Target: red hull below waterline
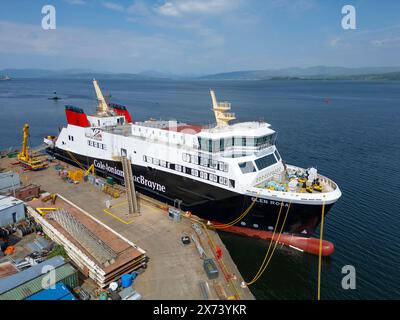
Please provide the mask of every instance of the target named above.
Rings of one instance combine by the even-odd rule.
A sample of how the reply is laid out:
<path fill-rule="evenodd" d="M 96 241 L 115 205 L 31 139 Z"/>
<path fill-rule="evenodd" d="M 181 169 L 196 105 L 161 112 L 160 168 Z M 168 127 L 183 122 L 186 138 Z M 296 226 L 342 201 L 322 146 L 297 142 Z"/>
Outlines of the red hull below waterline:
<path fill-rule="evenodd" d="M 279 243 L 286 245 L 295 249 L 319 256 L 320 240 L 316 238 L 309 238 L 286 234 L 281 234 L 279 239 Z M 221 230 L 224 231 L 231 232 L 248 236 L 268 240 L 272 240 L 273 232 L 266 231 L 234 226 L 232 226 Z M 334 244 L 328 241 L 324 240 L 322 242 L 322 256 L 327 256 L 331 255 L 334 251 Z M 277 240 L 279 235 L 276 233 L 273 240 Z M 215 224 L 218 225 L 218 223 Z"/>

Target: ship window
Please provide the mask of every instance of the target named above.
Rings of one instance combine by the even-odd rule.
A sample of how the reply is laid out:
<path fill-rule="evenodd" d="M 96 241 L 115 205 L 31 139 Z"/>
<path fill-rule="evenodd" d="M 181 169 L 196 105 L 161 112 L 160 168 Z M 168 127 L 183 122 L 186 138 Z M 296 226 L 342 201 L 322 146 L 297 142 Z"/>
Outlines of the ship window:
<path fill-rule="evenodd" d="M 159 165 L 160 161 L 159 159 L 153 158 L 153 164 L 155 165 Z"/>
<path fill-rule="evenodd" d="M 219 147 L 220 151 L 224 151 L 224 139 L 220 139 L 220 149 Z"/>
<path fill-rule="evenodd" d="M 252 161 L 247 161 L 249 162 L 245 162 L 239 163 L 239 166 L 243 174 L 254 172 L 256 172 L 256 168 L 254 166 Z"/>
<path fill-rule="evenodd" d="M 224 171 L 227 172 L 228 172 L 229 169 L 229 165 L 226 163 L 224 163 Z"/>
<path fill-rule="evenodd" d="M 162 167 L 166 167 L 166 161 L 162 160 L 160 160 L 160 164 Z"/>
<path fill-rule="evenodd" d="M 200 164 L 203 166 L 208 167 L 209 163 L 209 159 L 207 158 L 201 157 L 200 160 Z"/>
<path fill-rule="evenodd" d="M 238 137 L 234 137 L 234 143 L 233 145 L 237 146 L 241 146 L 242 144 L 242 138 Z"/>
<path fill-rule="evenodd" d="M 192 155 L 191 158 L 191 163 L 198 165 L 199 163 L 199 157 L 194 155 Z"/>
<path fill-rule="evenodd" d="M 235 180 L 229 179 L 229 183 L 231 187 L 235 188 Z"/>
<path fill-rule="evenodd" d="M 224 177 L 221 177 L 220 175 L 219 179 L 219 183 L 224 185 L 228 185 L 228 179 Z"/>
<path fill-rule="evenodd" d="M 272 153 L 261 158 L 255 160 L 255 162 L 257 166 L 258 170 L 261 170 L 272 165 L 276 163 L 276 160 Z"/>
<path fill-rule="evenodd" d="M 198 170 L 194 169 L 191 169 L 191 174 L 194 176 L 198 177 L 199 173 Z"/>
<path fill-rule="evenodd" d="M 147 162 L 147 156 L 145 154 L 143 157 L 143 161 L 146 162 Z"/>
<path fill-rule="evenodd" d="M 123 148 L 121 148 L 121 155 L 122 157 L 126 157 L 127 155 L 127 150 Z"/>
<path fill-rule="evenodd" d="M 200 178 L 204 179 L 208 179 L 208 173 L 200 171 Z"/>
<path fill-rule="evenodd" d="M 177 165 L 176 163 L 175 168 L 176 171 L 181 171 L 181 165 Z"/>
<path fill-rule="evenodd" d="M 214 160 L 210 160 L 210 167 L 214 169 L 217 169 L 218 165 L 218 162 Z"/>

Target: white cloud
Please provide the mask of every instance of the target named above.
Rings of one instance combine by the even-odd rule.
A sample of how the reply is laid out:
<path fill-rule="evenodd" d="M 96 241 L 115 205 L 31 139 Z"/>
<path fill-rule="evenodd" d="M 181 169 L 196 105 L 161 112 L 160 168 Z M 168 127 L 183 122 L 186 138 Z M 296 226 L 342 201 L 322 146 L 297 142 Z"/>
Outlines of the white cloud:
<path fill-rule="evenodd" d="M 181 14 L 179 10 L 174 4 L 170 2 L 166 2 L 164 5 L 158 8 L 159 13 L 166 16 L 173 16 L 178 17 L 176 16 L 181 16 Z"/>
<path fill-rule="evenodd" d="M 338 46 L 339 42 L 340 44 L 341 39 L 340 37 L 336 37 L 329 40 L 329 46 L 334 47 Z"/>
<path fill-rule="evenodd" d="M 391 26 L 387 26 L 382 28 L 374 29 L 355 30 L 351 32 L 345 31 L 338 35 L 331 37 L 328 41 L 328 45 L 333 48 L 344 47 L 355 47 L 360 49 L 358 50 L 364 50 L 360 48 L 372 47 L 379 48 L 391 48 L 400 47 L 400 37 L 398 36 L 400 27 L 400 25 L 395 25 Z"/>
<path fill-rule="evenodd" d="M 127 11 L 129 14 L 143 16 L 149 16 L 154 13 L 152 11 L 149 7 L 144 0 L 136 0 L 128 7 Z"/>
<path fill-rule="evenodd" d="M 123 12 L 124 11 L 124 7 L 121 5 L 117 3 L 108 1 L 104 1 L 106 2 L 102 2 L 102 5 L 106 8 L 115 11 Z"/>
<path fill-rule="evenodd" d="M 220 49 L 224 39 L 211 29 L 203 29 L 199 32 L 194 24 L 192 35 L 179 38 L 158 33 L 143 35 L 135 31 L 122 30 L 118 29 L 92 30 L 84 27 L 64 27 L 49 31 L 44 30 L 38 25 L 26 24 L 4 21 L 0 21 L 0 57 L 6 57 L 13 56 L 14 61 L 18 61 L 22 64 L 27 59 L 41 58 L 54 64 L 58 61 L 73 61 L 72 67 L 85 67 L 89 66 L 123 72 L 134 72 L 147 69 L 157 69 L 161 71 L 173 70 L 177 72 L 183 72 L 193 66 L 198 68 L 199 61 L 203 61 L 205 53 L 210 54 Z"/>
<path fill-rule="evenodd" d="M 281 8 L 289 10 L 290 12 L 301 13 L 312 9 L 317 6 L 315 0 L 269 0 L 267 4 L 265 5 L 269 6 L 274 9 L 277 8 Z M 268 1 L 263 0 L 266 2 Z"/>
<path fill-rule="evenodd" d="M 86 5 L 86 1 L 84 0 L 63 0 L 66 2 L 72 5 Z"/>
<path fill-rule="evenodd" d="M 394 38 L 389 38 L 377 40 L 372 40 L 371 43 L 374 47 L 391 48 L 396 47 L 400 47 L 400 37 L 392 37 Z"/>
<path fill-rule="evenodd" d="M 174 17 L 183 16 L 187 14 L 217 14 L 225 12 L 233 9 L 237 7 L 238 1 L 234 0 L 204 0 L 200 1 L 192 0 L 171 0 L 166 2 L 161 6 L 156 9 L 161 15 Z"/>
<path fill-rule="evenodd" d="M 60 56 L 109 59 L 113 59 L 117 56 L 122 58 L 133 55 L 138 56 L 144 56 L 154 54 L 156 48 L 169 51 L 174 46 L 166 39 L 159 35 L 147 36 L 143 36 L 131 31 L 113 30 L 96 31 L 81 27 L 65 27 L 50 31 L 43 30 L 40 26 L 10 22 L 0 21 L 0 53 L 10 53 L 23 54 L 28 53 L 49 56 Z M 108 44 L 102 46 L 98 43 Z"/>

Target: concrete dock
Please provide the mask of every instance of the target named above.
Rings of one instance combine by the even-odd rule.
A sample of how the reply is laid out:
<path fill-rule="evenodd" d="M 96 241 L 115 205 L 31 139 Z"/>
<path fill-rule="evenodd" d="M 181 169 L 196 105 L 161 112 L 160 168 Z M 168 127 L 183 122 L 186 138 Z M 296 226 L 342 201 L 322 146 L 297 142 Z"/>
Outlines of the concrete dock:
<path fill-rule="evenodd" d="M 181 243 L 181 236 L 195 233 L 192 227 L 193 220 L 183 217 L 179 223 L 170 220 L 163 204 L 146 197 L 139 197 L 140 214 L 129 215 L 124 194 L 119 198 L 115 199 L 92 184 L 85 182 L 74 184 L 63 181 L 54 166 L 59 163 L 67 169 L 77 169 L 59 161 L 52 162 L 47 169 L 35 172 L 29 171 L 24 172 L 20 166 L 11 164 L 17 159 L 2 158 L 0 162 L 0 169 L 10 169 L 21 174 L 21 179 L 24 184 L 34 183 L 41 186 L 41 189 L 53 193 L 58 193 L 75 204 L 122 236 L 144 249 L 149 259 L 146 270 L 140 274 L 133 287 L 146 299 L 177 299 L 188 300 L 203 299 L 200 282 L 207 282 L 209 286 L 209 299 L 220 299 L 222 295 L 217 293 L 216 287 L 223 290 L 227 298 L 247 300 L 255 298 L 248 288 L 242 288 L 240 284 L 243 280 L 236 266 L 218 235 L 215 231 L 203 229 L 203 233 L 199 238 L 208 257 L 215 258 L 215 249 L 218 245 L 222 250 L 222 258 L 218 260 L 219 276 L 217 280 L 209 280 L 203 268 L 203 263 L 193 242 L 186 246 Z M 110 208 L 105 207 L 107 201 L 111 204 Z"/>

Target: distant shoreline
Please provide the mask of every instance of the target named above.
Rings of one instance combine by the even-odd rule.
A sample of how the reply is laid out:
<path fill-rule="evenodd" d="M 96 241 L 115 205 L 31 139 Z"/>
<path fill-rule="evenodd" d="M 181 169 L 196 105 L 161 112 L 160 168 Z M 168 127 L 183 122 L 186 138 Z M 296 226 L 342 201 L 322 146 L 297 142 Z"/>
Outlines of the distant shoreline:
<path fill-rule="evenodd" d="M 334 80 L 338 81 L 343 80 L 347 80 L 374 81 L 379 80 L 396 81 L 400 80 L 400 66 L 386 67 L 373 67 L 357 68 L 314 66 L 315 67 L 301 68 L 271 69 L 261 70 L 250 70 L 236 71 L 208 74 L 197 74 L 183 73 L 179 74 L 158 72 L 159 71 L 145 71 L 136 73 L 132 72 L 115 72 L 88 70 L 56 70 L 34 69 L 6 69 L 0 70 L 0 74 L 7 74 L 13 79 L 83 79 L 120 80 L 139 80 L 143 81 L 160 80 L 217 80 L 230 81 L 234 80 L 241 81 L 270 80 L 274 81 L 279 80 L 295 81 L 304 80 Z"/>
<path fill-rule="evenodd" d="M 277 77 L 265 79 L 250 79 L 252 78 L 244 79 L 214 78 L 184 78 L 180 79 L 168 78 L 129 78 L 107 77 L 103 77 L 99 76 L 95 79 L 106 81 L 110 80 L 115 81 L 183 81 L 201 81 L 214 81 L 235 82 L 246 81 L 250 82 L 271 81 L 271 82 L 278 81 L 343 81 L 366 82 L 379 82 L 388 81 L 393 82 L 400 81 L 400 77 L 398 78 L 378 78 L 357 77 L 337 78 L 332 77 L 330 78 L 311 78 L 289 77 Z M 91 81 L 94 77 L 86 77 L 21 77 L 13 78 L 12 81 L 27 80 L 84 80 Z M 0 81 L 3 82 L 9 82 L 7 81 Z"/>

